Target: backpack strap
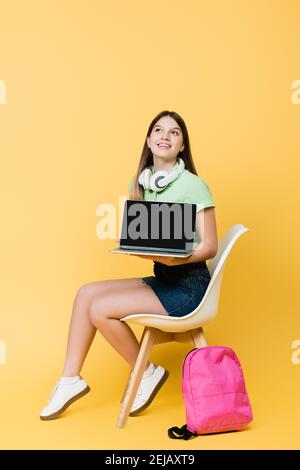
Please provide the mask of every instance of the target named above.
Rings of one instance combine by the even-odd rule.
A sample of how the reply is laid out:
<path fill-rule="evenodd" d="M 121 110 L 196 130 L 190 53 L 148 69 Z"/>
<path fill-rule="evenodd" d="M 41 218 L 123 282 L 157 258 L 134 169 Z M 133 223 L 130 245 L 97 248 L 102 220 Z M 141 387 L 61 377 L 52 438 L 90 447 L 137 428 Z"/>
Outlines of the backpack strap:
<path fill-rule="evenodd" d="M 172 427 L 168 429 L 168 434 L 169 438 L 174 439 L 182 439 L 187 440 L 193 437 L 197 437 L 199 435 L 194 433 L 193 433 L 187 429 L 187 425 L 185 424 L 180 428 L 176 427 Z"/>

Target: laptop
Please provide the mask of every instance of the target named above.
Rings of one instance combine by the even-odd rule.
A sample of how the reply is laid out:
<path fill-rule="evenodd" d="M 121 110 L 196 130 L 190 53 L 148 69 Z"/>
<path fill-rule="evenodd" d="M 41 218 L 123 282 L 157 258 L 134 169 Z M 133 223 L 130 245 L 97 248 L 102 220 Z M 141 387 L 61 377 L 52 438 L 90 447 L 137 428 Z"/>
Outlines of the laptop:
<path fill-rule="evenodd" d="M 189 257 L 192 253 L 195 234 L 196 210 L 196 204 L 167 202 L 126 200 L 124 206 L 120 243 L 120 247 L 109 250 L 112 253 L 131 254 L 178 257 Z"/>

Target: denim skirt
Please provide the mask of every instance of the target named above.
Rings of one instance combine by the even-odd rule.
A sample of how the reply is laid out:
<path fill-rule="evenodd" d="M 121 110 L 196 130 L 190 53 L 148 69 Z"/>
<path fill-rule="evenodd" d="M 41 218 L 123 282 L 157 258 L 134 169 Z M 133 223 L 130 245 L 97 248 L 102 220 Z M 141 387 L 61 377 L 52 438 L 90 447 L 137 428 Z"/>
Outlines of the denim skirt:
<path fill-rule="evenodd" d="M 168 266 L 155 261 L 153 269 L 154 276 L 147 276 L 142 278 L 145 284 L 149 285 L 153 290 L 170 316 L 181 317 L 191 313 L 200 303 L 208 287 L 211 277 L 205 261 L 175 266 Z"/>

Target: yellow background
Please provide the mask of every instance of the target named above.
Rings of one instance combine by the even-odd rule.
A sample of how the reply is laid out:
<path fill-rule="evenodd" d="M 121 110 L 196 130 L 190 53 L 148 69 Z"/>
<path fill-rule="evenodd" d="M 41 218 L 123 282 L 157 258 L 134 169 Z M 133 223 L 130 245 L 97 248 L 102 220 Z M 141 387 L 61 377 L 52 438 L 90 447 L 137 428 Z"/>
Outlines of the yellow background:
<path fill-rule="evenodd" d="M 292 82 L 300 78 L 299 46 L 300 42 L 300 4 L 298 0 L 150 1 L 40 0 L 0 0 L 0 79 L 5 81 L 7 89 L 6 104 L 0 106 L 1 321 L 0 336 L 7 346 L 7 363 L 0 366 L 1 448 L 43 449 L 170 449 L 299 448 L 300 407 L 299 402 L 300 366 L 292 363 L 292 342 L 300 337 L 299 300 L 299 140 L 300 106 L 292 103 Z M 181 363 L 190 346 L 172 344 L 157 346 L 151 358 L 171 371 L 171 376 L 151 406 L 138 418 L 129 418 L 126 428 L 117 430 L 115 424 L 129 367 L 98 333 L 81 372 L 93 391 L 75 404 L 59 419 L 49 422 L 39 421 L 39 412 L 61 372 L 73 299 L 81 284 L 97 280 L 152 275 L 152 262 L 113 255 L 107 251 L 116 245 L 110 240 L 100 241 L 96 236 L 97 206 L 105 202 L 118 207 L 119 196 L 127 194 L 127 185 L 136 170 L 149 123 L 163 109 L 175 110 L 184 118 L 189 131 L 193 156 L 199 174 L 208 184 L 215 199 L 219 239 L 236 222 L 250 228 L 233 249 L 225 269 L 218 318 L 206 328 L 209 345 L 228 345 L 236 351 L 242 363 L 255 419 L 246 431 L 201 437 L 188 442 L 171 441 L 166 434 L 169 426 L 185 424 L 184 404 L 181 395 Z M 141 328 L 134 329 L 140 337 Z"/>

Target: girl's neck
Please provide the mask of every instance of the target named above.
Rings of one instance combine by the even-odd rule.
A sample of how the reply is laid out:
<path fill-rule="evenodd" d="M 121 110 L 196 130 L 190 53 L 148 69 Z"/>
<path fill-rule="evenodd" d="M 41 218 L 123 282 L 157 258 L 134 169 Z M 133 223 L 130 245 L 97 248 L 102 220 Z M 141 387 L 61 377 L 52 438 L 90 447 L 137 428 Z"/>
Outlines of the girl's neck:
<path fill-rule="evenodd" d="M 154 162 L 153 172 L 161 171 L 161 170 L 165 171 L 170 172 L 175 165 L 177 161 L 177 157 L 175 160 L 171 161 L 166 161 L 163 159 L 153 156 L 153 164 Z"/>

